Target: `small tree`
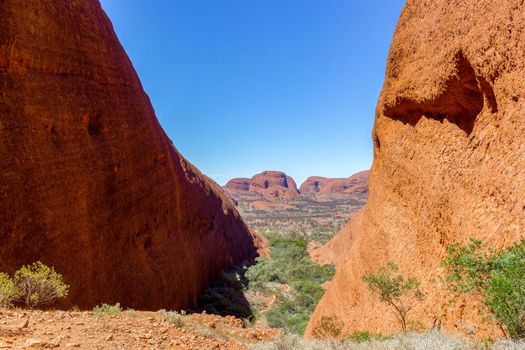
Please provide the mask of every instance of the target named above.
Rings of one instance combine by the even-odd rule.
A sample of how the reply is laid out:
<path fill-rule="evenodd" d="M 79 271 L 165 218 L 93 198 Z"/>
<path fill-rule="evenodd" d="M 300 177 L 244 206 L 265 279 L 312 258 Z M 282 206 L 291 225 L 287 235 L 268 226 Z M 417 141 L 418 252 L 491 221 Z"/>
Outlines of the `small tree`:
<path fill-rule="evenodd" d="M 4 308 L 11 307 L 13 301 L 17 296 L 19 294 L 19 290 L 10 276 L 4 273 L 0 273 L 0 307 Z"/>
<path fill-rule="evenodd" d="M 370 291 L 378 295 L 380 299 L 392 308 L 399 322 L 403 332 L 406 333 L 407 329 L 407 315 L 412 309 L 416 301 L 422 301 L 424 296 L 419 289 L 420 282 L 416 278 L 412 277 L 407 278 L 400 274 L 398 274 L 399 268 L 395 263 L 390 262 L 385 267 L 381 267 L 377 273 L 368 272 L 363 276 L 363 280 L 367 285 Z"/>
<path fill-rule="evenodd" d="M 14 282 L 19 292 L 16 300 L 21 303 L 30 308 L 53 305 L 57 299 L 67 297 L 69 286 L 64 283 L 62 275 L 58 273 L 52 268 L 47 266 L 40 262 L 37 262 L 28 266 L 24 266 L 17 271 L 14 276 Z"/>

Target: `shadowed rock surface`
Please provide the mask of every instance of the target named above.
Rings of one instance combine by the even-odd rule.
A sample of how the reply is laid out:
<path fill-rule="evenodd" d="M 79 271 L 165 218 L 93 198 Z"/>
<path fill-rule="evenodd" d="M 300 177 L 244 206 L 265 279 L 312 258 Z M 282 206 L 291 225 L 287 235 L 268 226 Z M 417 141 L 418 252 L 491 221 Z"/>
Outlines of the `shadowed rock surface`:
<path fill-rule="evenodd" d="M 337 237 L 319 252 L 338 264 L 337 273 L 311 319 L 307 332 L 311 336 L 313 328 L 323 316 L 336 317 L 344 323 L 343 335 L 350 332 L 367 330 L 388 333 L 398 331 L 398 324 L 393 313 L 368 291 L 361 279 L 365 272 L 375 270 L 389 261 L 399 264 L 404 273 L 413 275 L 422 281 L 422 288 L 426 295 L 425 301 L 412 311 L 410 318 L 428 328 L 434 325 L 442 325 L 450 331 L 495 337 L 502 335 L 498 326 L 484 322 L 479 314 L 480 306 L 469 298 L 465 299 L 449 295 L 440 263 L 449 245 L 457 242 L 466 243 L 471 236 L 482 239 L 496 249 L 509 245 L 525 234 L 525 6 L 523 0 L 503 0 L 496 3 L 486 0 L 450 1 L 409 0 L 402 13 L 389 55 L 384 88 L 379 99 L 373 136 L 375 156 L 370 178 L 369 203 Z"/>
<path fill-rule="evenodd" d="M 0 3 L 0 206 L 0 270 L 12 272 L 22 265 L 39 260 L 63 273 L 71 288 L 67 304 L 87 308 L 100 303 L 120 303 L 124 306 L 139 309 L 176 309 L 193 305 L 211 277 L 233 265 L 253 260 L 257 254 L 251 234 L 219 186 L 198 171 L 178 153 L 158 123 L 148 97 L 98 1 L 94 0 L 5 0 Z"/>

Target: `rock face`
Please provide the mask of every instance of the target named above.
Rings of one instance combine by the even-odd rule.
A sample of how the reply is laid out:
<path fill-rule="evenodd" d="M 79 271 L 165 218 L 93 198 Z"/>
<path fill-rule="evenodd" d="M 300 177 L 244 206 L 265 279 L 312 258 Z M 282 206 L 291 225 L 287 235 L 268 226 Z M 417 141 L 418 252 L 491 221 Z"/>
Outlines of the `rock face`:
<path fill-rule="evenodd" d="M 373 136 L 375 156 L 370 178 L 369 201 L 355 223 L 343 230 L 345 249 L 334 254 L 339 255 L 337 273 L 316 310 L 307 331 L 311 336 L 313 328 L 323 316 L 335 316 L 345 323 L 344 333 L 359 330 L 379 331 L 385 333 L 399 330 L 394 315 L 367 290 L 361 279 L 365 272 L 374 270 L 391 260 L 399 264 L 403 272 L 420 278 L 426 300 L 413 311 L 411 319 L 422 323 L 426 328 L 439 323 L 450 331 L 468 332 L 495 337 L 500 334 L 497 326 L 483 323 L 478 314 L 479 307 L 469 299 L 454 298 L 448 293 L 440 264 L 447 246 L 456 242 L 466 242 L 471 237 L 477 237 L 489 243 L 496 249 L 512 243 L 525 234 L 525 16 L 525 3 L 521 0 L 502 0 L 496 5 L 488 0 L 446 1 L 408 0 L 400 18 L 388 60 L 385 85 L 379 99 Z M 340 236 L 328 245 L 336 246 Z"/>
<path fill-rule="evenodd" d="M 68 304 L 88 308 L 100 303 L 117 303 L 137 309 L 176 309 L 192 305 L 210 277 L 235 264 L 254 259 L 257 255 L 252 236 L 234 208 L 218 186 L 187 162 L 176 150 L 158 123 L 149 100 L 107 17 L 97 0 L 5 0 L 0 3 L 0 152 L 0 270 L 10 272 L 25 264 L 39 260 L 59 270 L 71 286 Z"/>
<path fill-rule="evenodd" d="M 339 178 L 310 177 L 301 185 L 299 190 L 302 195 L 314 198 L 320 201 L 327 201 L 345 198 L 352 194 L 366 194 L 368 191 L 368 183 L 369 171 L 363 171 L 358 173 L 357 173 L 348 178 Z"/>

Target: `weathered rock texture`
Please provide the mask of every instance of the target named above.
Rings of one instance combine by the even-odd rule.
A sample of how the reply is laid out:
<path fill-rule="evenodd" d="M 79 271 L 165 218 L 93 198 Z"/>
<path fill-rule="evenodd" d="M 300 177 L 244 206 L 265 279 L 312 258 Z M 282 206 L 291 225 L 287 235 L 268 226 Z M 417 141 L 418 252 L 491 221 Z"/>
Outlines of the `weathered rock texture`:
<path fill-rule="evenodd" d="M 68 304 L 89 307 L 102 302 L 117 303 L 139 309 L 179 308 L 192 305 L 211 276 L 233 265 L 257 256 L 252 237 L 236 211 L 217 185 L 201 174 L 178 153 L 158 123 L 149 100 L 107 17 L 97 0 L 5 0 L 0 3 L 0 227 L 0 270 L 11 272 L 22 265 L 40 260 L 61 272 L 71 287 Z"/>
<path fill-rule="evenodd" d="M 344 252 L 339 252 L 337 274 L 315 312 L 308 328 L 309 335 L 322 316 L 336 316 L 345 323 L 344 333 L 359 330 L 380 331 L 386 333 L 399 330 L 394 315 L 367 290 L 361 279 L 366 271 L 374 270 L 389 260 L 398 263 L 404 272 L 418 277 L 426 294 L 426 300 L 412 312 L 411 318 L 428 327 L 439 323 L 449 330 L 500 336 L 498 327 L 484 324 L 478 314 L 479 307 L 469 299 L 453 298 L 447 292 L 440 264 L 447 246 L 455 242 L 466 242 L 472 235 L 484 240 L 498 249 L 525 235 L 525 5 L 523 0 L 501 0 L 496 3 L 489 0 L 436 1 L 408 0 L 397 28 L 388 60 L 385 85 L 379 100 L 373 137 L 375 154 L 370 180 L 369 202 L 358 218 L 359 222 L 343 231 L 347 243 Z"/>

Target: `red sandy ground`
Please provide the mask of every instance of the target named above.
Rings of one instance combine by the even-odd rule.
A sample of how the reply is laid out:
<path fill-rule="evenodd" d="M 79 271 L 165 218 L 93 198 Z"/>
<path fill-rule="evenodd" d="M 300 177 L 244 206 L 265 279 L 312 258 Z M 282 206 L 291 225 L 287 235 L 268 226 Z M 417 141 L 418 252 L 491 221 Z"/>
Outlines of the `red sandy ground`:
<path fill-rule="evenodd" d="M 159 313 L 151 312 L 122 312 L 116 315 L 95 315 L 91 312 L 84 312 L 0 310 L 0 349 L 67 349 L 152 349 L 195 350 L 222 349 L 243 350 L 248 349 L 248 344 L 269 340 L 281 334 L 279 330 L 268 328 L 244 328 L 242 321 L 233 317 L 222 317 L 213 315 L 199 314 L 183 316 L 183 326 L 167 323 Z"/>

